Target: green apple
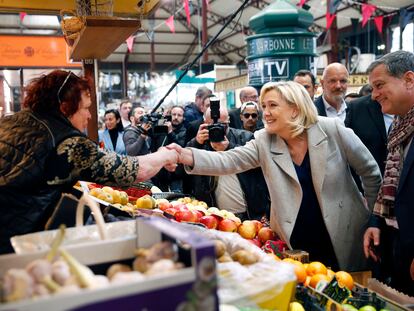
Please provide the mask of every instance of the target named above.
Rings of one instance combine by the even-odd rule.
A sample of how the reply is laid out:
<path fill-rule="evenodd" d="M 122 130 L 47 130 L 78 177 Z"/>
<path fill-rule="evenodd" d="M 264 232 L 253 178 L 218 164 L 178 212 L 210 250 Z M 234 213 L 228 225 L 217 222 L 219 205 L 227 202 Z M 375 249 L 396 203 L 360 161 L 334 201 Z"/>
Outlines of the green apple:
<path fill-rule="evenodd" d="M 362 307 L 357 311 L 376 311 L 376 308 L 370 305 L 366 305 Z"/>

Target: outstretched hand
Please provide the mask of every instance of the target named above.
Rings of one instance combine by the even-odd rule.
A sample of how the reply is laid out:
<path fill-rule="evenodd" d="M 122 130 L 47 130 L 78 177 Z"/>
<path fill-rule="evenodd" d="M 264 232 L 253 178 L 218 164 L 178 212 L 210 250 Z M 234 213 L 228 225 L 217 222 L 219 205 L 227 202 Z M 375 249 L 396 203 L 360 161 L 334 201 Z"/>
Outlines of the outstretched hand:
<path fill-rule="evenodd" d="M 144 181 L 149 179 L 158 173 L 161 169 L 161 168 L 165 167 L 170 170 L 175 170 L 177 163 L 179 159 L 179 153 L 175 150 L 164 147 L 161 147 L 157 152 L 145 155 L 139 157 L 139 161 L 138 180 L 140 181 Z"/>
<path fill-rule="evenodd" d="M 191 149 L 187 148 L 184 148 L 175 143 L 173 143 L 165 147 L 171 150 L 174 150 L 179 154 L 178 163 L 181 163 L 185 165 L 192 166 L 194 165 L 193 153 Z"/>

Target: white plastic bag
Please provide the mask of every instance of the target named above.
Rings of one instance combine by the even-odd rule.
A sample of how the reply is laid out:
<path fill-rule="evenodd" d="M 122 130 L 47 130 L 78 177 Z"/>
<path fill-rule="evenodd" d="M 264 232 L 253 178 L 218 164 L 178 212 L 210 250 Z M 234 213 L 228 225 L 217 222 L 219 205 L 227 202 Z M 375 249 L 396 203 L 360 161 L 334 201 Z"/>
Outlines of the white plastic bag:
<path fill-rule="evenodd" d="M 111 239 L 130 238 L 136 236 L 136 223 L 134 220 L 128 221 L 117 222 L 105 224 L 102 214 L 99 207 L 96 202 L 91 199 L 88 195 L 83 195 L 78 203 L 76 211 L 76 227 L 66 229 L 65 238 L 62 245 L 73 245 Z M 25 235 L 15 236 L 11 238 L 11 243 L 14 249 L 17 254 L 25 254 L 40 251 L 48 250 L 53 240 L 57 234 L 59 230 L 49 230 L 47 231 L 37 232 Z M 96 225 L 83 226 L 83 211 L 85 205 L 89 206 L 93 212 L 96 223 Z"/>

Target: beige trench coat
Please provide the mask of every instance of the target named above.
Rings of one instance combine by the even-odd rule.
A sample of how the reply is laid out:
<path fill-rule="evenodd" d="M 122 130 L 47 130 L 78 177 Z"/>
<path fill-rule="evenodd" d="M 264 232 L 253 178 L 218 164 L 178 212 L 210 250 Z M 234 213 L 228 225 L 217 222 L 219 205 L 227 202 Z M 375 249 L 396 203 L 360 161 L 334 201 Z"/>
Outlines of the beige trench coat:
<path fill-rule="evenodd" d="M 359 271 L 366 268 L 366 262 L 363 252 L 363 235 L 381 183 L 381 177 L 379 169 L 372 155 L 350 128 L 345 128 L 338 118 L 319 117 L 319 121 L 307 130 L 308 146 L 313 184 L 326 226 L 332 242 L 341 269 L 348 271 Z M 261 167 L 268 186 L 271 199 L 271 228 L 288 244 L 299 210 L 302 198 L 302 190 L 291 158 L 286 143 L 279 136 L 269 134 L 263 129 L 255 133 L 255 140 L 250 141 L 244 146 L 223 152 L 212 152 L 196 149 L 192 149 L 194 157 L 194 168 L 186 167 L 187 173 L 205 175 L 222 175 L 238 173 L 256 167 Z M 350 165 L 361 178 L 368 204 L 367 208 L 349 170 Z"/>

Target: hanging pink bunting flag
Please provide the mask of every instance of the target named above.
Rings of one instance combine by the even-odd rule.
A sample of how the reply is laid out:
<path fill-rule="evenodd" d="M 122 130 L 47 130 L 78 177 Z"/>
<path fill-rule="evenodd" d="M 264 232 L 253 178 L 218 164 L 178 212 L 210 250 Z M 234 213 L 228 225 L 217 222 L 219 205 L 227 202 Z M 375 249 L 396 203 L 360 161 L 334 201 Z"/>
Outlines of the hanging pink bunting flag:
<path fill-rule="evenodd" d="M 372 15 L 375 11 L 376 10 L 376 6 L 374 5 L 366 4 L 362 4 L 362 18 L 363 16 L 362 23 L 362 27 L 364 27 Z"/>
<path fill-rule="evenodd" d="M 172 33 L 175 33 L 174 15 L 171 16 L 167 19 L 165 23 L 166 23 L 166 24 L 169 28 Z"/>
<path fill-rule="evenodd" d="M 329 29 L 330 29 L 331 26 L 336 16 L 336 14 L 332 14 L 328 12 L 326 14 L 326 28 Z"/>
<path fill-rule="evenodd" d="M 300 0 L 300 2 L 298 4 L 299 7 L 303 7 L 303 6 L 306 2 L 308 0 Z"/>
<path fill-rule="evenodd" d="M 383 22 L 384 16 L 376 16 L 375 18 L 374 16 L 374 21 L 377 29 L 380 34 L 382 34 L 383 28 Z"/>
<path fill-rule="evenodd" d="M 19 15 L 20 20 L 22 23 L 24 19 L 27 14 L 26 12 L 20 12 Z"/>
<path fill-rule="evenodd" d="M 126 39 L 127 47 L 129 52 L 132 52 L 134 42 L 134 38 L 136 37 L 133 36 L 131 36 Z"/>
<path fill-rule="evenodd" d="M 184 7 L 187 19 L 187 24 L 189 27 L 191 23 L 190 20 L 190 13 L 189 4 L 189 0 L 184 0 Z"/>

